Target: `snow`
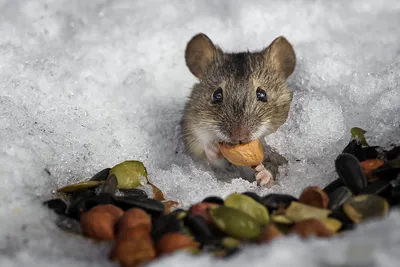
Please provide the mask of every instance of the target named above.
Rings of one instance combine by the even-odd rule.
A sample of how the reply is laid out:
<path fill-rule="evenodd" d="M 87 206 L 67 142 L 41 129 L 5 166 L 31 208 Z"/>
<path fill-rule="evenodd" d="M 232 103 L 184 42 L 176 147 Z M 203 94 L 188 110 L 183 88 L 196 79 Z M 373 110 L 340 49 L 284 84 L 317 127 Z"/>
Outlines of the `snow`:
<path fill-rule="evenodd" d="M 218 1 L 175 0 L 165 1 L 46 0 L 28 1 L 2 0 L 0 22 L 0 221 L 0 266 L 117 266 L 105 260 L 109 247 L 60 231 L 54 223 L 56 216 L 41 206 L 40 202 L 52 197 L 51 191 L 60 186 L 88 178 L 102 169 L 129 159 L 143 160 L 149 172 L 150 180 L 162 190 L 168 199 L 180 201 L 185 207 L 210 195 L 226 196 L 235 191 L 254 191 L 258 193 L 283 192 L 298 195 L 305 186 L 313 184 L 323 186 L 335 178 L 333 160 L 349 141 L 349 128 L 356 126 L 366 129 L 368 139 L 372 144 L 387 145 L 400 140 L 400 93 L 400 58 L 398 26 L 400 22 L 400 2 L 396 1 Z M 267 143 L 289 159 L 289 164 L 282 168 L 278 183 L 272 189 L 259 189 L 255 184 L 236 177 L 219 179 L 219 175 L 181 153 L 177 126 L 186 98 L 195 79 L 184 64 L 183 52 L 187 41 L 197 32 L 204 32 L 225 50 L 260 49 L 266 46 L 277 36 L 284 35 L 294 46 L 298 61 L 296 70 L 288 83 L 295 93 L 289 120 L 274 134 L 266 138 Z M 226 261 L 216 260 L 207 255 L 194 258 L 182 253 L 163 258 L 149 266 L 242 266 L 246 264 L 253 266 L 400 266 L 400 212 L 396 210 L 383 220 L 369 223 L 346 235 L 329 241 L 316 239 L 305 241 L 290 236 L 266 246 L 252 247 Z"/>

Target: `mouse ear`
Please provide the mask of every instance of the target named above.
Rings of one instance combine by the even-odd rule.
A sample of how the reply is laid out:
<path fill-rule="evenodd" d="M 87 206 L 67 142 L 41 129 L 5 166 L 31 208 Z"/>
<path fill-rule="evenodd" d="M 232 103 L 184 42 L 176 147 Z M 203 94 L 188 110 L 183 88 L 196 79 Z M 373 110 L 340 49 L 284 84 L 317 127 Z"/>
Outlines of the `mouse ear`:
<path fill-rule="evenodd" d="M 217 52 L 216 48 L 210 39 L 203 33 L 199 33 L 192 38 L 187 44 L 185 52 L 185 56 L 186 64 L 189 69 L 193 75 L 200 79 L 209 67 L 215 56 Z"/>
<path fill-rule="evenodd" d="M 272 67 L 278 71 L 283 73 L 285 79 L 289 77 L 293 72 L 295 68 L 296 62 L 296 56 L 292 46 L 283 36 L 278 36 L 264 51 L 264 58 L 268 64 L 272 65 Z"/>

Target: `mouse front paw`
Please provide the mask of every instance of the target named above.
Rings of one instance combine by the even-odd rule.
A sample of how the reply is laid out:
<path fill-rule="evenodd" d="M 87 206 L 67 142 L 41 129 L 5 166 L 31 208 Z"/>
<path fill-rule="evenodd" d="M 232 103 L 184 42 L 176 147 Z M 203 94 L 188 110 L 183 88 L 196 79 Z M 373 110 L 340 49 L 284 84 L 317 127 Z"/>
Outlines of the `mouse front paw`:
<path fill-rule="evenodd" d="M 205 153 L 210 164 L 219 169 L 227 171 L 233 171 L 233 169 L 232 164 L 229 163 L 222 154 L 217 146 L 211 144 L 205 147 Z"/>
<path fill-rule="evenodd" d="M 275 183 L 275 179 L 273 175 L 270 171 L 266 169 L 264 165 L 261 164 L 254 168 L 255 172 L 254 174 L 258 185 L 268 187 L 268 188 L 274 185 Z"/>

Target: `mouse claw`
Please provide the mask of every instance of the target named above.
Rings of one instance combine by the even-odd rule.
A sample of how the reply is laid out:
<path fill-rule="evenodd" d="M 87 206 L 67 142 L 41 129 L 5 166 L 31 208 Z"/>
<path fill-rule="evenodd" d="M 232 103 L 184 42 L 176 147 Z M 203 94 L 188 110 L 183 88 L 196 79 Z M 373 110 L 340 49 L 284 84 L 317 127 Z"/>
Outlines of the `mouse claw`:
<path fill-rule="evenodd" d="M 272 173 L 265 168 L 263 164 L 259 165 L 254 168 L 255 172 L 255 178 L 257 182 L 257 184 L 261 186 L 270 187 L 273 185 L 274 185 L 275 181 Z"/>

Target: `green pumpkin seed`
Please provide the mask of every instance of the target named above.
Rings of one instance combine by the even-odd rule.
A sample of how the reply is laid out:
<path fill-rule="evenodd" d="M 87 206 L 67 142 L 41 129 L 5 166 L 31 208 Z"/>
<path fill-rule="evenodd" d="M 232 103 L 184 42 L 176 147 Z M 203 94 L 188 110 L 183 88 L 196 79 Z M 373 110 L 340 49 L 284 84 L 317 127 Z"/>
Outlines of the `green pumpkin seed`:
<path fill-rule="evenodd" d="M 331 231 L 336 233 L 342 226 L 342 222 L 341 222 L 338 220 L 333 218 L 329 218 L 329 217 L 320 221 Z"/>
<path fill-rule="evenodd" d="M 327 218 L 331 211 L 327 209 L 324 209 L 315 207 L 300 203 L 296 201 L 293 201 L 286 210 L 286 216 L 288 217 L 295 222 L 307 219 L 312 219 L 312 218 L 320 220 Z"/>
<path fill-rule="evenodd" d="M 209 209 L 210 216 L 215 224 L 219 229 L 232 237 L 240 239 L 252 239 L 257 238 L 261 231 L 261 226 L 254 218 L 247 214 L 235 208 L 224 206 L 220 206 L 216 208 Z"/>
<path fill-rule="evenodd" d="M 274 223 L 281 224 L 291 224 L 295 222 L 290 218 L 285 215 L 273 215 L 272 214 L 271 219 Z"/>
<path fill-rule="evenodd" d="M 365 135 L 366 131 L 358 127 L 353 127 L 351 130 L 351 135 L 353 139 L 360 141 L 361 145 L 365 146 L 369 146 L 366 140 Z"/>
<path fill-rule="evenodd" d="M 388 213 L 389 205 L 386 199 L 377 195 L 367 194 L 358 195 L 351 198 L 343 205 L 343 209 L 346 214 L 353 222 L 358 223 L 367 220 L 385 216 Z"/>
<path fill-rule="evenodd" d="M 118 181 L 118 188 L 122 188 L 125 189 L 130 188 L 134 188 L 138 187 L 147 183 L 147 171 L 143 163 L 139 161 L 132 160 L 130 161 L 125 161 L 114 166 L 110 169 L 109 175 L 113 174 L 117 177 Z M 146 180 L 143 184 L 142 180 L 144 177 Z"/>
<path fill-rule="evenodd" d="M 57 192 L 66 193 L 68 193 L 80 191 L 98 186 L 104 183 L 104 181 L 85 181 L 81 182 L 65 186 L 61 188 L 57 189 Z"/>
<path fill-rule="evenodd" d="M 238 209 L 243 212 L 246 213 L 255 219 L 260 225 L 264 225 L 268 224 L 269 220 L 269 214 L 267 208 L 252 198 L 246 195 L 237 193 L 233 193 L 226 198 L 224 202 L 225 206 Z"/>
<path fill-rule="evenodd" d="M 230 237 L 226 237 L 224 238 L 223 238 L 222 242 L 222 246 L 225 248 L 235 248 L 239 246 L 240 245 L 240 241 L 234 238 Z"/>

